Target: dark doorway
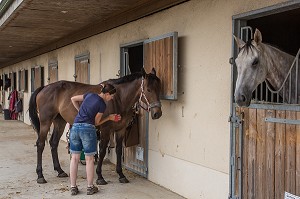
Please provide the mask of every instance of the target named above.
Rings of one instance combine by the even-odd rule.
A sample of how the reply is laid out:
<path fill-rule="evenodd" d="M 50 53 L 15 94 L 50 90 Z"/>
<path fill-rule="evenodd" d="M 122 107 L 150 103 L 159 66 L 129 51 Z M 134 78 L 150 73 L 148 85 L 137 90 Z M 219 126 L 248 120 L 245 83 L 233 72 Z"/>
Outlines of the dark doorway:
<path fill-rule="evenodd" d="M 300 8 L 296 9 L 279 13 L 258 18 L 252 19 L 247 21 L 247 25 L 252 27 L 253 29 L 257 28 L 261 31 L 263 38 L 262 38 L 264 43 L 267 43 L 279 48 L 284 51 L 295 56 L 300 48 L 300 27 L 299 29 L 300 21 Z"/>
<path fill-rule="evenodd" d="M 133 73 L 141 71 L 141 69 L 143 66 L 143 45 L 139 45 L 137 46 L 136 46 L 128 48 L 129 60 L 128 59 L 129 63 L 130 72 Z"/>

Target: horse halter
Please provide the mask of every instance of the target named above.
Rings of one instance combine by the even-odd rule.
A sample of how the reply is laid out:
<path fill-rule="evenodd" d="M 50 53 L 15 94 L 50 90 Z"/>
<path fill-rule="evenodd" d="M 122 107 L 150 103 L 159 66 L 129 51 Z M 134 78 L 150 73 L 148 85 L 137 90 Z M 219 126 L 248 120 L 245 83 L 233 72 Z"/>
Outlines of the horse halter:
<path fill-rule="evenodd" d="M 140 107 L 148 112 L 150 112 L 151 108 L 157 107 L 161 107 L 161 102 L 159 101 L 154 102 L 150 104 L 149 101 L 146 96 L 144 90 L 144 77 L 142 77 L 141 88 L 141 93 L 138 101 L 139 107 Z M 141 102 L 142 102 L 142 98 L 144 98 L 146 103 L 147 107 L 144 107 Z"/>

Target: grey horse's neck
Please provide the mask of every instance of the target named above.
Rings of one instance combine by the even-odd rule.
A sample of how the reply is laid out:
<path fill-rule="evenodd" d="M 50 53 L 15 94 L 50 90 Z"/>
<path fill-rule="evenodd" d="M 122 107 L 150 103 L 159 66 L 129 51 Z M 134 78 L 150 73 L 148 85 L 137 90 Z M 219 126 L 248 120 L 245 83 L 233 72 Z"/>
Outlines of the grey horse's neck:
<path fill-rule="evenodd" d="M 267 53 L 263 56 L 266 58 L 266 64 L 268 68 L 267 76 L 266 78 L 276 91 L 280 90 L 279 91 L 280 96 L 283 98 L 284 102 L 295 104 L 300 103 L 300 89 L 299 82 L 300 70 L 297 72 L 295 64 L 292 65 L 295 59 L 295 57 L 284 52 L 278 49 L 268 45 L 264 45 L 264 53 Z M 291 70 L 291 73 L 288 72 Z M 288 80 L 285 82 L 283 81 Z"/>
<path fill-rule="evenodd" d="M 280 89 L 284 81 L 287 76 L 295 57 L 292 56 L 276 48 L 266 44 L 262 44 L 264 53 L 263 57 L 264 56 L 268 72 L 267 71 L 267 76 L 266 78 L 269 82 L 274 88 L 276 90 Z"/>

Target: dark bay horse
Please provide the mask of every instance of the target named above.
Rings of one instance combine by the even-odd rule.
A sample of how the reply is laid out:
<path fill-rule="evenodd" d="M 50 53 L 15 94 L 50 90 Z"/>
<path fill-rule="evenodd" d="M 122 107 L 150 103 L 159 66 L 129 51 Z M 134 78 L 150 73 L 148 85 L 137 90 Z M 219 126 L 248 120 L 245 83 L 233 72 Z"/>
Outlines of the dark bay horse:
<path fill-rule="evenodd" d="M 235 61 L 237 68 L 238 74 L 235 91 L 235 101 L 240 106 L 249 106 L 251 101 L 252 93 L 261 82 L 266 81 L 267 86 L 270 85 L 282 97 L 284 102 L 295 104 L 299 103 L 300 85 L 300 69 L 298 69 L 299 56 L 296 60 L 295 57 L 267 44 L 262 43 L 262 35 L 260 31 L 256 29 L 253 40 L 249 40 L 247 43 L 234 36 L 236 43 L 240 50 L 240 51 Z"/>
<path fill-rule="evenodd" d="M 77 111 L 72 104 L 71 99 L 72 96 L 89 92 L 101 93 L 102 85 L 91 85 L 74 82 L 64 81 L 59 81 L 37 89 L 31 96 L 29 104 L 29 115 L 32 125 L 37 132 L 38 138 L 36 143 L 37 149 L 37 166 L 36 171 L 38 176 L 37 183 L 44 183 L 48 182 L 44 178 L 42 170 L 42 155 L 45 145 L 45 141 L 52 122 L 54 126 L 52 135 L 49 141 L 50 144 L 54 168 L 58 173 L 58 177 L 66 177 L 68 176 L 61 168 L 58 157 L 57 148 L 67 122 L 73 124 Z M 105 117 L 112 113 L 116 113 L 121 114 L 122 120 L 118 122 L 113 122 L 109 121 L 98 127 L 101 130 L 99 148 L 99 159 L 96 172 L 98 176 L 96 184 L 107 184 L 102 175 L 102 163 L 106 153 L 106 149 L 110 138 L 110 134 L 115 132 L 117 161 L 116 170 L 119 175 L 119 181 L 124 183 L 129 182 L 122 172 L 121 160 L 122 154 L 122 144 L 125 130 L 129 122 L 132 118 L 132 108 L 136 102 L 143 101 L 147 106 L 146 108 L 151 114 L 152 119 L 157 119 L 161 117 L 162 113 L 159 97 L 161 85 L 160 79 L 156 75 L 154 68 L 148 75 L 142 68 L 142 72 L 133 74 L 116 79 L 110 79 L 101 84 L 109 83 L 115 86 L 117 91 L 113 99 L 107 104 L 107 108 L 103 116 Z"/>

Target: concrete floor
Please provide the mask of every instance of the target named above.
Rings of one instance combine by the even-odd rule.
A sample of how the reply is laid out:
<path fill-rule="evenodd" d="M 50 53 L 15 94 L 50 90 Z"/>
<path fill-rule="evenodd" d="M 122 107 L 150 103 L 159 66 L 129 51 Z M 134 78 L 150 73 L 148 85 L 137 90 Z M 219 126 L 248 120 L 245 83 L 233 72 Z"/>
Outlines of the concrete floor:
<path fill-rule="evenodd" d="M 0 199 L 17 198 L 36 198 L 40 199 L 53 198 L 83 198 L 87 197 L 92 198 L 121 199 L 182 199 L 184 198 L 170 191 L 151 182 L 146 179 L 126 170 L 124 172 L 131 183 L 124 184 L 118 183 L 118 175 L 116 174 L 114 165 L 106 161 L 103 167 L 103 175 L 109 184 L 104 186 L 98 186 L 100 192 L 90 196 L 86 195 L 85 165 L 79 164 L 78 179 L 78 185 L 80 192 L 77 196 L 71 196 L 69 189 L 69 178 L 58 178 L 56 173 L 53 169 L 49 143 L 46 146 L 43 155 L 43 166 L 44 176 L 48 183 L 44 184 L 37 184 L 36 181 L 37 176 L 35 171 L 36 167 L 36 147 L 34 147 L 36 140 L 36 134 L 31 127 L 19 121 L 4 120 L 2 112 L 0 115 L 0 177 Z M 65 172 L 69 174 L 69 167 L 70 157 L 66 150 L 67 142 L 61 141 L 58 151 L 61 165 Z"/>

